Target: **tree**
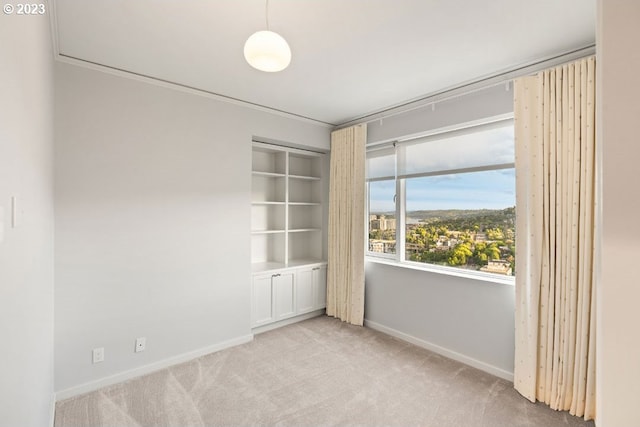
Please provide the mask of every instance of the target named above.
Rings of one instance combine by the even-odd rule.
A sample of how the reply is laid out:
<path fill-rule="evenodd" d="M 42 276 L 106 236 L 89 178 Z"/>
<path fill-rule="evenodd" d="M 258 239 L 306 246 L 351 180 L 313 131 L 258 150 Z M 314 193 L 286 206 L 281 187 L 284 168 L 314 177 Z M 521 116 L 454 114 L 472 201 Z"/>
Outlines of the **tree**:
<path fill-rule="evenodd" d="M 490 243 L 492 244 L 488 245 L 484 252 L 487 256 L 489 259 L 494 260 L 500 259 L 500 255 L 501 255 L 499 247 L 498 247 L 497 243 Z"/>
<path fill-rule="evenodd" d="M 487 239 L 496 241 L 497 240 L 502 240 L 504 239 L 504 235 L 502 230 L 501 229 L 496 227 L 497 228 L 491 228 L 486 230 Z"/>
<path fill-rule="evenodd" d="M 452 250 L 444 251 L 432 251 L 426 250 L 421 253 L 418 257 L 417 261 L 435 264 L 439 264 L 446 263 L 448 259 L 451 255 Z"/>
<path fill-rule="evenodd" d="M 468 243 L 461 243 L 456 245 L 453 250 L 451 255 L 447 261 L 451 266 L 467 265 L 467 258 L 472 256 L 473 254 L 470 247 Z"/>

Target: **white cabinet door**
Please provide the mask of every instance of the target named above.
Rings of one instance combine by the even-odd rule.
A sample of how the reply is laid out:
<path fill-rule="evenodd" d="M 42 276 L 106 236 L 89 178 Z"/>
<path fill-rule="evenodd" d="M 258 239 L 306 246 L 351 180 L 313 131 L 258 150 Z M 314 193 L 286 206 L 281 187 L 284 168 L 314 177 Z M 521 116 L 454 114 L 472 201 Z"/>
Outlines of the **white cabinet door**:
<path fill-rule="evenodd" d="M 319 267 L 315 267 L 313 270 L 313 284 L 315 301 L 314 304 L 314 309 L 321 309 L 326 307 L 327 276 L 327 265 Z"/>
<path fill-rule="evenodd" d="M 300 314 L 312 311 L 315 309 L 316 303 L 316 295 L 314 291 L 314 271 L 310 268 L 308 269 L 302 269 L 297 271 L 296 276 L 296 291 L 297 313 Z"/>
<path fill-rule="evenodd" d="M 272 293 L 272 274 L 266 275 L 254 276 L 252 286 L 252 325 L 257 326 L 269 323 L 274 320 Z"/>
<path fill-rule="evenodd" d="M 272 276 L 273 288 L 273 294 L 275 302 L 275 320 L 280 320 L 295 315 L 295 303 L 294 272 L 284 272 L 275 274 Z"/>
<path fill-rule="evenodd" d="M 325 266 L 304 267 L 271 273 L 254 275 L 252 285 L 252 327 L 257 327 L 272 323 L 298 315 L 325 308 L 326 304 L 326 281 L 327 267 Z"/>

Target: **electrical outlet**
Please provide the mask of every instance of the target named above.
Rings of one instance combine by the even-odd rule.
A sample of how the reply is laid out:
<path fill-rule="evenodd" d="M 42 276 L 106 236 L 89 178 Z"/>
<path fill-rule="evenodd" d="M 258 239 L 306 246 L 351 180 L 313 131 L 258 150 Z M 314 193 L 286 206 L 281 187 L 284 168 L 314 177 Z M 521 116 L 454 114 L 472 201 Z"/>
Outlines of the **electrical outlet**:
<path fill-rule="evenodd" d="M 103 362 L 104 360 L 104 349 L 102 346 L 101 348 L 97 348 L 93 349 L 92 355 L 92 359 L 94 364 L 96 363 Z"/>
<path fill-rule="evenodd" d="M 146 346 L 146 338 L 144 337 L 139 337 L 141 338 L 137 338 L 135 342 L 135 352 L 141 352 L 145 350 Z"/>

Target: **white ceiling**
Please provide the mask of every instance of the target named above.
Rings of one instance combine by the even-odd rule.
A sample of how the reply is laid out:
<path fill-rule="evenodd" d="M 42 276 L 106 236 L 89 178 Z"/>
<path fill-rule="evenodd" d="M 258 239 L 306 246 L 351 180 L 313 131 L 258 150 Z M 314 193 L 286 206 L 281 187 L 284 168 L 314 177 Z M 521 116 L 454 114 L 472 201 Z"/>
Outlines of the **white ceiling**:
<path fill-rule="evenodd" d="M 279 33 L 289 42 L 293 57 L 290 67 L 279 73 L 264 73 L 251 68 L 243 58 L 243 45 L 250 34 L 265 28 L 265 0 L 102 0 L 55 0 L 59 54 L 168 81 L 332 124 L 337 124 L 454 86 L 538 60 L 595 44 L 595 0 L 269 0 L 270 29 Z"/>

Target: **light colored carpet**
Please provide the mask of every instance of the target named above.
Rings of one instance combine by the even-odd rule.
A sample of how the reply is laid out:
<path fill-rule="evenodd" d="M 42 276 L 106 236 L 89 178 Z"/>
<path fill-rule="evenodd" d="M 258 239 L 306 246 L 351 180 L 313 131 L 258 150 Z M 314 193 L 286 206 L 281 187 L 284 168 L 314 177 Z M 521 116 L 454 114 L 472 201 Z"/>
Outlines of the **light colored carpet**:
<path fill-rule="evenodd" d="M 55 427 L 204 426 L 460 426 L 488 427 L 513 426 L 594 426 L 564 412 L 556 412 L 541 404 L 533 404 L 518 395 L 509 382 L 370 329 L 352 326 L 327 317 L 320 317 L 257 335 L 253 342 L 216 353 L 139 378 L 57 403 Z"/>

